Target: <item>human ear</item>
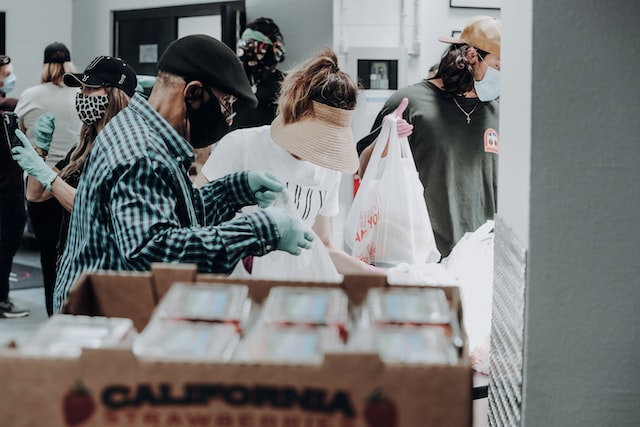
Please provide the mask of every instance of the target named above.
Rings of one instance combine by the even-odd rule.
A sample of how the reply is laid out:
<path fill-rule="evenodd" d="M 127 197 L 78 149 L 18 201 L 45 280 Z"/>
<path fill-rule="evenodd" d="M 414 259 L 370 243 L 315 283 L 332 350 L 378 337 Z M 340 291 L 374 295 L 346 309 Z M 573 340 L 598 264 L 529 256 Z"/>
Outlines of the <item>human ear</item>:
<path fill-rule="evenodd" d="M 184 97 L 186 101 L 190 103 L 191 106 L 195 108 L 199 108 L 203 101 L 203 90 L 202 83 L 198 81 L 192 81 L 187 83 L 184 90 Z"/>
<path fill-rule="evenodd" d="M 465 55 L 468 62 L 472 65 L 476 63 L 478 59 L 478 54 L 477 50 L 473 47 L 469 46 L 467 50 Z"/>

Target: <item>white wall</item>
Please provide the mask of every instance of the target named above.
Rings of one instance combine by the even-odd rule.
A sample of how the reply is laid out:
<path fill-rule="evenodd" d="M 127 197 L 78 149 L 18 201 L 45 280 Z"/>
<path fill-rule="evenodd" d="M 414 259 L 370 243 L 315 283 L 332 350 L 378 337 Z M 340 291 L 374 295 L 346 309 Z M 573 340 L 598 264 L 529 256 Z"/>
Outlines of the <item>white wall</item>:
<path fill-rule="evenodd" d="M 72 9 L 72 0 L 45 1 L 41 0 L 0 0 L 0 11 L 6 12 L 6 52 L 11 58 L 17 78 L 16 89 L 9 95 L 16 98 L 26 88 L 40 83 L 40 77 L 42 69 L 44 50 L 47 45 L 55 41 L 63 42 L 70 50 L 72 61 L 76 61 L 72 47 L 71 21 Z"/>
<path fill-rule="evenodd" d="M 394 0 L 373 2 L 369 0 L 333 0 L 334 6 L 333 17 L 334 25 L 333 29 L 334 49 L 340 53 L 341 67 L 347 71 L 357 69 L 357 64 L 350 64 L 349 52 L 351 48 L 368 47 L 379 48 L 392 48 L 401 46 L 406 48 L 406 75 L 399 77 L 400 87 L 415 83 L 425 78 L 430 67 L 438 63 L 447 45 L 438 41 L 439 36 L 451 36 L 453 30 L 461 31 L 472 16 L 480 14 L 490 15 L 500 18 L 500 10 L 490 9 L 449 8 L 449 1 L 415 0 Z M 358 140 L 367 134 L 380 107 L 391 92 L 376 91 L 369 100 L 365 93 L 361 94 L 354 120 L 354 135 Z"/>
<path fill-rule="evenodd" d="M 411 50 L 415 32 L 415 12 L 417 4 L 418 16 L 418 39 L 420 43 L 419 55 L 409 57 L 407 83 L 417 82 L 425 77 L 428 69 L 432 65 L 439 62 L 446 45 L 436 40 L 441 36 L 450 36 L 453 30 L 461 31 L 471 16 L 485 14 L 500 18 L 500 10 L 488 9 L 476 9 L 450 8 L 447 0 L 438 1 L 428 0 L 388 0 L 382 1 L 360 0 L 333 0 L 335 25 L 333 30 L 334 46 L 336 50 L 342 45 L 346 51 L 350 46 L 394 47 L 402 45 Z"/>

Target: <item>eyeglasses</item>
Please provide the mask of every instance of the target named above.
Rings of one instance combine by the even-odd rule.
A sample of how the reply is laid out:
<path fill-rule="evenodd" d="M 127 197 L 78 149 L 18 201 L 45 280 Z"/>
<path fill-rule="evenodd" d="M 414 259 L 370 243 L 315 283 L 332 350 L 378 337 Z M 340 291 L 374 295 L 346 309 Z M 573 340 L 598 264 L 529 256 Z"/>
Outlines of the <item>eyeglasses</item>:
<path fill-rule="evenodd" d="M 227 94 L 217 98 L 221 108 L 221 112 L 228 126 L 231 126 L 233 122 L 233 118 L 234 118 L 236 114 L 233 110 L 233 105 L 237 100 L 237 96 Z"/>
<path fill-rule="evenodd" d="M 220 90 L 215 88 L 204 85 L 203 89 L 209 96 L 208 102 L 213 102 L 212 97 L 216 99 L 220 106 L 220 110 L 223 117 L 228 126 L 231 126 L 234 118 L 236 114 L 233 110 L 233 104 L 237 101 L 237 97 L 230 94 L 226 94 Z M 189 80 L 185 79 L 185 83 L 186 85 L 195 80 L 191 79 Z"/>

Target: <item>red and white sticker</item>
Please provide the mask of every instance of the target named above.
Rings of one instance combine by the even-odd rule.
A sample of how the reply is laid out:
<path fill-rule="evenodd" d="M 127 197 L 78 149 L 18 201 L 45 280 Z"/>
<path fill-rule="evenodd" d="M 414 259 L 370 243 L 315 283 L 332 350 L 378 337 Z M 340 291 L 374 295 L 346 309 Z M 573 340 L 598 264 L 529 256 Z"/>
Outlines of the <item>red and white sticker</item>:
<path fill-rule="evenodd" d="M 484 152 L 499 154 L 499 141 L 498 132 L 492 128 L 487 128 L 484 134 Z"/>

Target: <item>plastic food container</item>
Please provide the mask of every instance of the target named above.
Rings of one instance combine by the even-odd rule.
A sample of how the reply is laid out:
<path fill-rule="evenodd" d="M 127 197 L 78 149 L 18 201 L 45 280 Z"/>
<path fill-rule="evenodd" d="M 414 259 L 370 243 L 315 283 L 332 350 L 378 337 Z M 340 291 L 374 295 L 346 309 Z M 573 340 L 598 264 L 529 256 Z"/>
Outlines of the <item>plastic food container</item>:
<path fill-rule="evenodd" d="M 186 320 L 219 323 L 230 323 L 236 325 L 240 333 L 242 324 L 248 319 L 252 302 L 248 297 L 248 287 L 244 285 L 189 283 L 177 283 L 172 286 L 153 312 L 152 319 L 165 319 Z"/>
<path fill-rule="evenodd" d="M 405 324 L 424 325 L 429 324 L 448 325 L 452 319 L 448 301 L 443 289 L 431 288 L 411 287 L 413 288 L 398 288 L 370 289 L 366 297 L 364 314 L 371 324 L 389 324 L 398 325 Z"/>
<path fill-rule="evenodd" d="M 37 330 L 30 340 L 25 343 L 21 350 L 23 354 L 42 356 L 67 357 L 76 357 L 80 355 L 83 348 L 98 348 L 111 347 L 131 343 L 138 334 L 131 320 L 127 318 L 58 314 L 55 314 L 45 321 Z"/>
<path fill-rule="evenodd" d="M 445 331 L 439 326 L 408 327 L 392 325 L 372 325 L 374 326 L 357 329 L 354 333 L 348 347 L 348 351 L 361 351 L 378 353 L 383 361 L 387 363 L 436 364 L 456 364 L 458 359 L 458 354 L 450 338 L 446 336 Z"/>
<path fill-rule="evenodd" d="M 302 325 L 319 327 L 326 326 L 337 328 L 342 339 L 346 341 L 348 333 L 349 315 L 349 299 L 342 289 L 313 287 L 272 287 L 265 302 L 261 322 L 266 325 L 290 326 L 295 325 Z"/>
<path fill-rule="evenodd" d="M 323 326 L 348 322 L 348 298 L 342 290 L 334 288 L 290 287 L 275 287 L 270 290 L 264 306 L 263 321 L 268 324 L 299 324 Z"/>
<path fill-rule="evenodd" d="M 182 360 L 217 361 L 228 361 L 235 351 L 239 338 L 236 328 L 233 324 L 216 324 L 184 320 L 164 319 L 153 319 L 135 340 L 133 344 L 133 352 L 141 358 L 167 360 L 165 359 Z"/>
<path fill-rule="evenodd" d="M 302 326 L 286 326 L 262 325 L 250 331 L 240 344 L 233 360 L 248 362 L 262 362 L 292 364 L 317 364 L 321 363 L 326 352 L 336 352 L 345 349 L 338 331 L 334 328 Z"/>

